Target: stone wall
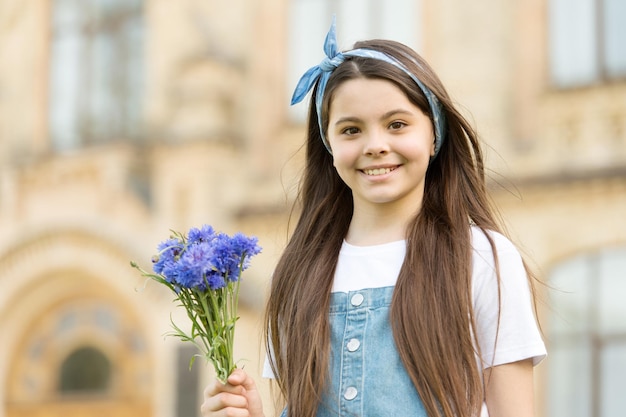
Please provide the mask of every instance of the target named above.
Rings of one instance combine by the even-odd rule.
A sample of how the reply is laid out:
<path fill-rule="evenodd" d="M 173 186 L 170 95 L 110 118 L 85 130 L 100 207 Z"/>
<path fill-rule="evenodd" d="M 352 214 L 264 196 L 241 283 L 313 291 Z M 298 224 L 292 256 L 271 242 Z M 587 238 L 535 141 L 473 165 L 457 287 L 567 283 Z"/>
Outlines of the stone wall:
<path fill-rule="evenodd" d="M 186 320 L 163 289 L 144 281 L 128 266 L 131 259 L 148 266 L 157 243 L 167 237 L 170 229 L 182 230 L 207 223 L 228 233 L 239 231 L 258 236 L 263 250 L 245 277 L 235 356 L 245 359 L 246 370 L 256 376 L 265 397 L 266 412 L 272 416 L 269 384 L 258 377 L 263 359 L 260 326 L 268 281 L 289 233 L 290 212 L 302 163 L 303 127 L 287 116 L 286 49 L 288 2 L 284 0 L 209 2 L 200 0 L 144 1 L 146 37 L 144 129 L 141 141 L 114 138 L 110 142 L 66 152 L 56 152 L 48 136 L 49 98 L 49 53 L 51 1 L 0 1 L 0 287 L 0 416 L 44 415 L 41 408 L 57 400 L 56 412 L 68 417 L 85 415 L 85 408 L 111 415 L 168 417 L 176 415 L 176 355 L 180 344 L 162 335 L 169 330 L 170 313 L 176 322 Z M 571 91 L 552 90 L 546 79 L 546 1 L 513 2 L 487 1 L 421 0 L 420 26 L 423 52 L 485 140 L 490 186 L 511 233 L 541 278 L 547 278 L 552 267 L 565 258 L 604 247 L 626 245 L 626 124 L 625 87 L 622 82 Z M 95 346 L 114 359 L 118 379 L 112 392 L 113 404 L 58 397 L 55 376 L 66 352 L 83 343 Z M 99 304 L 116 313 L 113 339 L 88 320 L 91 309 Z M 86 320 L 65 335 L 54 326 L 67 308 Z M 539 410 L 545 410 L 542 385 L 546 375 L 539 368 Z M 198 400 L 211 372 L 203 368 L 198 386 Z"/>

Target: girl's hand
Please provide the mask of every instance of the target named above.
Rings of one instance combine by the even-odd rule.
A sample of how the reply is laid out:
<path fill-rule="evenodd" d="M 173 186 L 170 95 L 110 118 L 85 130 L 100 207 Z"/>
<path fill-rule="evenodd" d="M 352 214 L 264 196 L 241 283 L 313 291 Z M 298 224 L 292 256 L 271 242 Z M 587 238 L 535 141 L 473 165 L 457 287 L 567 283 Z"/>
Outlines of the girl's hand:
<path fill-rule="evenodd" d="M 201 407 L 202 417 L 264 417 L 262 404 L 260 394 L 256 387 L 254 380 L 250 377 L 241 369 L 237 369 L 227 378 L 227 384 L 223 384 L 216 380 L 205 389 L 204 394 L 204 401 Z"/>

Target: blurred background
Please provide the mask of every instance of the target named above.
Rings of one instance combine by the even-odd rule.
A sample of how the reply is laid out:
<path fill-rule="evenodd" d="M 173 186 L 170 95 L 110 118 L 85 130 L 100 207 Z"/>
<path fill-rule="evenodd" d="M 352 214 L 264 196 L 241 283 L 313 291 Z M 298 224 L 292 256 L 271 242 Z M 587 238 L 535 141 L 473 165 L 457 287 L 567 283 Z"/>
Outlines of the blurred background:
<path fill-rule="evenodd" d="M 288 100 L 300 74 L 323 58 L 322 43 L 333 13 L 337 16 L 340 47 L 347 48 L 357 39 L 380 37 L 403 41 L 425 56 L 485 141 L 491 193 L 500 207 L 511 236 L 546 285 L 538 287 L 540 318 L 550 356 L 536 369 L 538 417 L 618 417 L 626 411 L 626 119 L 626 2 L 619 0 L 530 0 L 511 2 L 496 0 L 228 0 L 0 0 L 0 417 L 198 417 L 203 388 L 212 371 L 199 361 L 189 370 L 192 349 L 163 335 L 170 330 L 170 316 L 184 328 L 186 322 L 166 290 L 142 279 L 128 264 L 132 259 L 149 269 L 152 253 L 170 231 L 208 224 L 228 233 L 239 231 L 258 236 L 264 250 L 244 276 L 235 355 L 261 385 L 268 415 L 274 415 L 268 383 L 259 377 L 263 357 L 260 324 L 271 271 L 288 236 L 290 212 L 301 167 L 306 103 L 290 109 Z"/>

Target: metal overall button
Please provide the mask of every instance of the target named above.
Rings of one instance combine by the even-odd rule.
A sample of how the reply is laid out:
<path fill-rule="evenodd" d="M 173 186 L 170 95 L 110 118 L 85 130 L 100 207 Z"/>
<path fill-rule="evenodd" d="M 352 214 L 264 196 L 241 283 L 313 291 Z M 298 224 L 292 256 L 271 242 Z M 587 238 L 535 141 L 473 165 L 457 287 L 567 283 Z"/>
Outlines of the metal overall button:
<path fill-rule="evenodd" d="M 364 297 L 362 294 L 358 293 L 352 296 L 350 301 L 353 306 L 356 307 L 360 306 L 363 302 L 364 301 Z"/>
<path fill-rule="evenodd" d="M 346 346 L 349 352 L 353 352 L 357 350 L 360 346 L 360 342 L 358 339 L 354 338 L 350 340 L 349 341 Z"/>
<path fill-rule="evenodd" d="M 356 388 L 351 386 L 346 389 L 344 393 L 344 398 L 347 400 L 352 400 L 357 396 L 358 392 Z"/>

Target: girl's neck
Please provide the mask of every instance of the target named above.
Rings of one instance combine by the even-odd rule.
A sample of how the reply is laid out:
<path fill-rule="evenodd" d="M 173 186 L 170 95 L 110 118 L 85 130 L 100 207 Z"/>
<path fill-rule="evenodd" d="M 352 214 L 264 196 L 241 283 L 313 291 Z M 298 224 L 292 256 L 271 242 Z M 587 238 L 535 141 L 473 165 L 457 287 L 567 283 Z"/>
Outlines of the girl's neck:
<path fill-rule="evenodd" d="M 355 210 L 348 232 L 345 239 L 349 244 L 357 246 L 368 246 L 382 244 L 405 239 L 407 226 L 412 217 L 408 216 L 402 216 L 397 213 L 365 212 Z"/>

